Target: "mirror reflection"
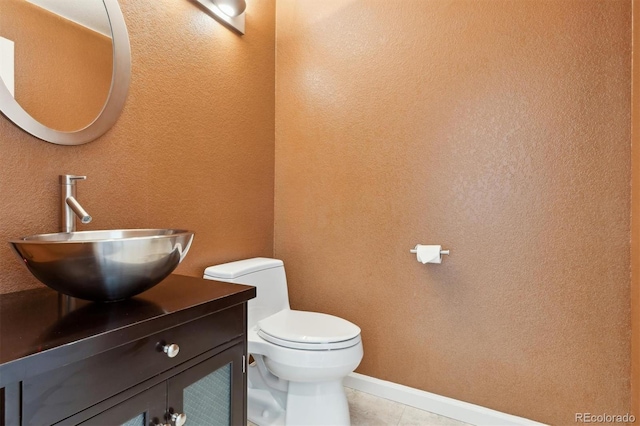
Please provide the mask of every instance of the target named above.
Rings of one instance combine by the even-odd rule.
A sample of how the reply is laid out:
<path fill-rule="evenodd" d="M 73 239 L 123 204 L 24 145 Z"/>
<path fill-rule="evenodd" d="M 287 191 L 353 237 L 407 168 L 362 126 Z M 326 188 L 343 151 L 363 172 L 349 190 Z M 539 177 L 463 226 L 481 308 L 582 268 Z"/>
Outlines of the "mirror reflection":
<path fill-rule="evenodd" d="M 0 77 L 15 99 L 28 114 L 42 124 L 52 129 L 65 132 L 77 131 L 90 125 L 100 114 L 108 98 L 111 86 L 113 69 L 113 46 L 109 19 L 103 0 L 0 0 Z"/>

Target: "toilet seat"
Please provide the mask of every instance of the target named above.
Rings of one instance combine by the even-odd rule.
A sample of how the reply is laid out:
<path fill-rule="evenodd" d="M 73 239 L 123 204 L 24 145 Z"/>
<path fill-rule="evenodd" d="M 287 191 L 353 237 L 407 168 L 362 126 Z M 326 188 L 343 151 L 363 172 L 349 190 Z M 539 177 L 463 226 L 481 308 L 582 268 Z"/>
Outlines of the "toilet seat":
<path fill-rule="evenodd" d="M 359 335 L 355 338 L 340 342 L 326 343 L 308 343 L 296 342 L 277 338 L 266 333 L 261 330 L 258 330 L 257 334 L 266 341 L 285 348 L 314 351 L 346 349 L 354 346 L 361 342 L 361 338 Z"/>
<path fill-rule="evenodd" d="M 292 349 L 313 350 L 334 350 L 347 348 L 357 345 L 361 340 L 359 327 L 352 323 L 336 316 L 320 313 L 285 309 L 258 322 L 256 327 L 258 335 L 265 340 L 274 344 Z"/>

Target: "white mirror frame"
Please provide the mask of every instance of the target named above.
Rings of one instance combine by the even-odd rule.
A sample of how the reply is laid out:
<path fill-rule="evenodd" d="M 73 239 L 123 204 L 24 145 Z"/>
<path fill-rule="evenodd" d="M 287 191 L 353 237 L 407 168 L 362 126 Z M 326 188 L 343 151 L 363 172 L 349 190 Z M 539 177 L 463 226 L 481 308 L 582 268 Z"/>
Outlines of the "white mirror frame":
<path fill-rule="evenodd" d="M 131 53 L 129 39 L 125 21 L 117 0 L 103 0 L 111 26 L 113 49 L 113 72 L 109 95 L 102 110 L 96 119 L 85 128 L 75 131 L 67 132 L 55 130 L 45 126 L 29 115 L 14 98 L 6 86 L 0 82 L 0 112 L 17 126 L 34 136 L 45 141 L 61 145 L 77 145 L 86 143 L 94 140 L 108 131 L 116 122 L 123 108 L 128 92 L 131 75 Z"/>

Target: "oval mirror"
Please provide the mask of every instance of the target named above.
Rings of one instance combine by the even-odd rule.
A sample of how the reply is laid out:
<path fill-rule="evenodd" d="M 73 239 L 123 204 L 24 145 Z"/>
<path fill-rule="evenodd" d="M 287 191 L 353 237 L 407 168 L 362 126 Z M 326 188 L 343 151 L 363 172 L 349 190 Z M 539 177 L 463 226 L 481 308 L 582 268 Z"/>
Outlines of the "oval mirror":
<path fill-rule="evenodd" d="M 0 0 L 0 112 L 23 130 L 45 141 L 65 145 L 77 145 L 92 141 L 106 132 L 115 123 L 124 105 L 129 87 L 131 64 L 129 40 L 124 19 L 117 0 Z"/>

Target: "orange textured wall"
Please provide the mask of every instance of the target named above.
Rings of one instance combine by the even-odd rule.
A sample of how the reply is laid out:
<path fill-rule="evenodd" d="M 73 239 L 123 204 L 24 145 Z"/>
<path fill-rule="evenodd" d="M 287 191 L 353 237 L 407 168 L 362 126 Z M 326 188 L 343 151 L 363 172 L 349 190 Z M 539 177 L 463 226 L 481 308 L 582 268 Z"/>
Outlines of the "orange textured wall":
<path fill-rule="evenodd" d="M 574 424 L 575 412 L 624 413 L 630 411 L 630 166 L 631 2 L 590 0 L 543 1 L 461 0 L 344 0 L 314 1 L 277 0 L 275 254 L 286 262 L 292 308 L 325 311 L 351 320 L 362 327 L 365 355 L 358 372 L 552 424 Z M 420 265 L 409 251 L 416 243 L 441 244 L 452 252 L 442 265 Z"/>
<path fill-rule="evenodd" d="M 111 86 L 113 61 L 112 40 L 104 35 L 68 20 L 24 0 L 3 0 L 0 4 L 0 35 L 14 42 L 15 48 L 15 98 L 30 115 L 46 126 L 61 131 L 72 131 L 82 129 L 94 121 L 104 106 Z"/>
<path fill-rule="evenodd" d="M 206 14 L 194 2 L 164 0 L 148 1 L 120 0 L 128 29 L 132 48 L 132 82 L 124 112 L 114 127 L 101 138 L 82 146 L 60 146 L 40 141 L 21 131 L 0 115 L 0 187 L 3 193 L 0 205 L 0 240 L 37 233 L 57 231 L 59 224 L 57 175 L 66 173 L 87 174 L 88 180 L 79 184 L 78 199 L 93 217 L 93 222 L 81 229 L 160 227 L 184 227 L 197 232 L 191 251 L 176 272 L 199 277 L 206 265 L 251 256 L 272 255 L 273 245 L 274 92 L 275 6 L 274 0 L 248 0 L 247 35 L 239 37 Z M 7 244 L 0 244 L 0 291 L 4 293 L 40 285 L 19 263 Z"/>
<path fill-rule="evenodd" d="M 632 377 L 632 406 L 636 417 L 640 419 L 640 195 L 640 71 L 640 56 L 637 51 L 633 53 L 632 100 L 632 185 L 633 191 L 631 217 L 632 215 L 631 252 L 632 281 L 631 300 L 632 324 Z M 640 45 L 640 30 L 638 26 L 640 19 L 640 0 L 633 0 L 633 46 L 636 51 Z"/>

